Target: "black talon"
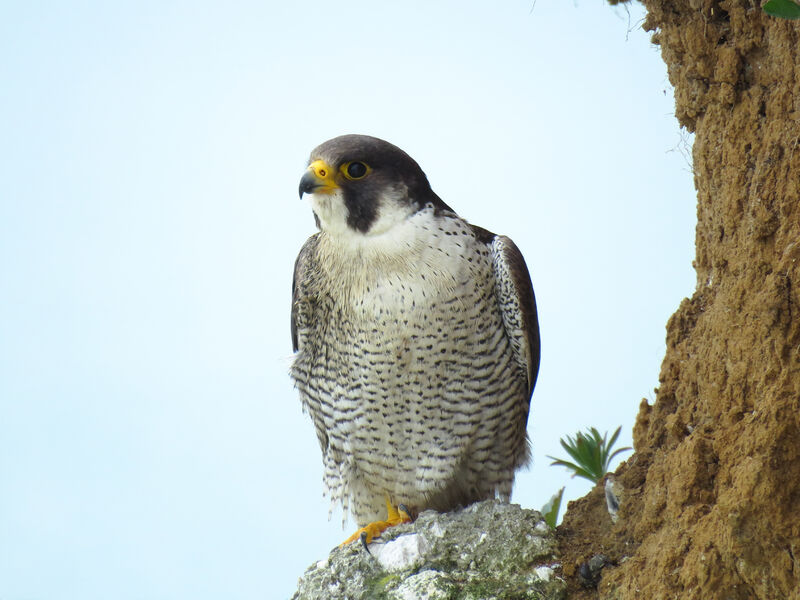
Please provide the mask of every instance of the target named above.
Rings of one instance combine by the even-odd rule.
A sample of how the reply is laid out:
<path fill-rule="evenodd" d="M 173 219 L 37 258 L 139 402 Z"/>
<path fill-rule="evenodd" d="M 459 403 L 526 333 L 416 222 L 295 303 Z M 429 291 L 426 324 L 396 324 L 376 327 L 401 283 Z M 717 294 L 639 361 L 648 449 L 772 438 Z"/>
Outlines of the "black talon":
<path fill-rule="evenodd" d="M 398 507 L 398 511 L 405 513 L 406 516 L 410 519 L 412 519 L 411 514 L 407 507 L 403 504 L 399 504 Z"/>
<path fill-rule="evenodd" d="M 368 547 L 367 542 L 367 532 L 363 531 L 360 535 L 360 540 L 363 547 L 367 553 L 371 555 L 371 553 Z"/>

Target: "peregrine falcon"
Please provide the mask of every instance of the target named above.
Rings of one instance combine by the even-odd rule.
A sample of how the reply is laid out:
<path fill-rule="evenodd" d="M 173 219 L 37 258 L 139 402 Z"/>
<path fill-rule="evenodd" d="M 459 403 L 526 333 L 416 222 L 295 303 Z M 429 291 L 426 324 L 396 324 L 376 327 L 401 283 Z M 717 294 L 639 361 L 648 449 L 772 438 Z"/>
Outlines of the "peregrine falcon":
<path fill-rule="evenodd" d="M 428 508 L 445 511 L 497 496 L 508 502 L 516 470 L 529 462 L 530 452 L 526 429 L 529 407 L 539 368 L 540 344 L 535 296 L 525 261 L 512 240 L 468 223 L 434 193 L 421 167 L 407 153 L 382 139 L 361 135 L 344 135 L 325 142 L 313 150 L 299 186 L 300 196 L 308 195 L 319 231 L 306 241 L 295 263 L 290 331 L 296 355 L 290 371 L 304 408 L 312 419 L 323 455 L 324 485 L 332 500 L 353 516 L 368 538 Z M 389 520 L 379 521 L 388 509 Z"/>

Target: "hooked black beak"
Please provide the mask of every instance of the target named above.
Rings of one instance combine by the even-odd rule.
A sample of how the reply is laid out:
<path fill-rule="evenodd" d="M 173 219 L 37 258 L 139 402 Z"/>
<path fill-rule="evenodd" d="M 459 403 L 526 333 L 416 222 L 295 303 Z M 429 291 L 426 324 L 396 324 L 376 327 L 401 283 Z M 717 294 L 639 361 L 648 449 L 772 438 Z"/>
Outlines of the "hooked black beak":
<path fill-rule="evenodd" d="M 299 186 L 299 197 L 302 199 L 304 193 L 314 193 L 314 191 L 324 185 L 317 176 L 315 172 L 311 170 L 307 170 L 301 178 Z"/>

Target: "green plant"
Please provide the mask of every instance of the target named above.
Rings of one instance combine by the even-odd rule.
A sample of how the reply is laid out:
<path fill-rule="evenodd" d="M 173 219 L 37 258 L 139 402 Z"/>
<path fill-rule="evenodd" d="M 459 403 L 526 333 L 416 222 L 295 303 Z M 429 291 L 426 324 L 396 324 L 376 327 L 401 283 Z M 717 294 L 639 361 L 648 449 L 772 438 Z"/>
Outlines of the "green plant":
<path fill-rule="evenodd" d="M 551 528 L 555 530 L 565 487 L 562 487 L 557 493 L 553 495 L 547 503 L 540 510 L 547 524 Z"/>
<path fill-rule="evenodd" d="M 785 19 L 796 19 L 800 18 L 800 4 L 792 0 L 769 0 L 762 5 L 763 11 L 772 16 Z"/>
<path fill-rule="evenodd" d="M 633 448 L 626 447 L 611 451 L 621 431 L 621 425 L 614 433 L 609 441 L 607 441 L 607 432 L 601 437 L 597 429 L 593 427 L 589 429 L 588 433 L 578 432 L 574 439 L 570 436 L 566 436 L 566 442 L 563 437 L 559 442 L 575 462 L 548 456 L 552 460 L 551 466 L 556 465 L 563 466 L 573 471 L 572 477 L 582 477 L 596 483 L 605 475 L 612 459 L 618 454 Z"/>

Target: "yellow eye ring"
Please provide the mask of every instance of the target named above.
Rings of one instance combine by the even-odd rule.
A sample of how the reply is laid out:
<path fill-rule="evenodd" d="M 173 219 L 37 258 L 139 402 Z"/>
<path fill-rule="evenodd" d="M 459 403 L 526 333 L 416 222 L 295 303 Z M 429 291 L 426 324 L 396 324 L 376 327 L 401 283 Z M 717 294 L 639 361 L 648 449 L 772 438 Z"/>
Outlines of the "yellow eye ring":
<path fill-rule="evenodd" d="M 367 176 L 372 170 L 367 164 L 359 161 L 351 161 L 343 164 L 340 168 L 340 170 L 345 177 L 350 180 L 360 180 Z"/>

